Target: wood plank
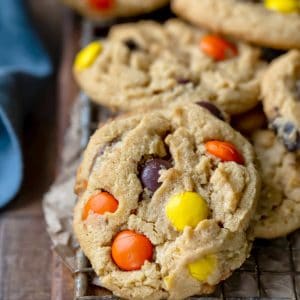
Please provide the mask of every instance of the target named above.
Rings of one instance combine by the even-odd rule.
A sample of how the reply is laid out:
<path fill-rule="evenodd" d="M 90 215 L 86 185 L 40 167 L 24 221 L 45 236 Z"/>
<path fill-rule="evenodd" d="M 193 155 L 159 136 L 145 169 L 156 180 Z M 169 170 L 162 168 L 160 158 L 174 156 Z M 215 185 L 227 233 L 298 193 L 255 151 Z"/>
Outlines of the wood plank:
<path fill-rule="evenodd" d="M 49 285 L 51 274 L 49 271 L 49 262 L 51 258 L 50 243 L 49 239 L 45 234 L 45 224 L 41 216 L 31 217 L 15 217 L 11 216 L 1 220 L 0 227 L 0 243 L 1 247 L 0 266 L 0 299 L 11 300 L 21 299 L 40 300 L 45 300 L 50 298 L 50 285 Z"/>
<path fill-rule="evenodd" d="M 53 251 L 52 258 L 52 281 L 51 296 L 51 300 L 69 300 L 73 299 L 73 278 L 71 273 L 63 263 L 58 255 L 54 252 Z"/>

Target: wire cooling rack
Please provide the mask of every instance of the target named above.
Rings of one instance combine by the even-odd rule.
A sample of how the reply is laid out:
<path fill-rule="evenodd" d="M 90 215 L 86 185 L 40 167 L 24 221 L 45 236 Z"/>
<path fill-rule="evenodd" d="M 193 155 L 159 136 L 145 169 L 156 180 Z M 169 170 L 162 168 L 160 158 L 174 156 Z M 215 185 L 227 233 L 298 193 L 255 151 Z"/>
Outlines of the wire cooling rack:
<path fill-rule="evenodd" d="M 214 294 L 207 296 L 196 296 L 188 298 L 193 300 L 200 299 L 212 300 L 217 299 L 240 300 L 260 299 L 289 300 L 300 300 L 300 229 L 287 237 L 273 240 L 257 240 L 254 244 L 251 255 L 239 270 L 235 271 L 231 277 L 218 286 Z M 117 299 L 104 289 L 97 287 L 100 282 L 93 282 L 94 272 L 83 252 L 79 249 L 76 256 L 77 268 L 74 274 L 75 282 L 74 300 L 100 300 Z M 81 93 L 80 98 L 82 110 L 81 109 L 82 148 L 85 147 L 91 134 L 97 129 L 99 123 L 104 121 L 113 115 L 108 110 L 103 107 L 92 104 L 86 95 Z M 106 34 L 110 24 L 106 24 L 96 25 L 85 20 L 82 25 L 82 29 L 81 46 L 84 46 L 92 40 L 102 37 Z"/>

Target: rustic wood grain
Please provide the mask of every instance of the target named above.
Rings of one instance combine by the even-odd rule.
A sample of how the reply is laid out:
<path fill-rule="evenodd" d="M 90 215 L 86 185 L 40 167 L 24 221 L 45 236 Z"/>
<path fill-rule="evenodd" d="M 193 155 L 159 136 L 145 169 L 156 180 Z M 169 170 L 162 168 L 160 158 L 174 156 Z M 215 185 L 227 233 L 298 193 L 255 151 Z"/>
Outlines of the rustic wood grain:
<path fill-rule="evenodd" d="M 60 257 L 54 252 L 53 251 L 52 262 L 52 279 L 51 296 L 51 300 L 69 300 L 73 299 L 73 278 L 71 273 L 67 268 L 62 262 Z"/>
<path fill-rule="evenodd" d="M 49 240 L 45 234 L 45 228 L 42 216 L 9 216 L 1 220 L 0 235 L 1 252 L 0 268 L 1 272 L 0 279 L 0 299 L 12 300 L 19 299 L 30 299 L 34 300 L 49 299 L 50 292 L 50 288 L 49 284 L 51 277 L 49 270 L 49 262 L 51 258 L 51 254 L 49 250 L 50 245 Z"/>

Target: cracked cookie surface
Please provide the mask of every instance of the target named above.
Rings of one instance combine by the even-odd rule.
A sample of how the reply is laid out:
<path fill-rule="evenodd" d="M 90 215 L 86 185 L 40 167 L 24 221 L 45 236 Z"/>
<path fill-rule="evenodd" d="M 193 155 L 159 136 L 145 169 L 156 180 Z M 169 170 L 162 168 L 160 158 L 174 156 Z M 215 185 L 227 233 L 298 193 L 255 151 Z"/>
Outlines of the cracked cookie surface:
<path fill-rule="evenodd" d="M 197 294 L 211 293 L 215 285 L 226 278 L 241 265 L 248 255 L 251 247 L 246 233 L 250 220 L 253 216 L 260 187 L 260 182 L 255 166 L 253 148 L 242 136 L 228 125 L 210 114 L 207 110 L 195 104 L 174 105 L 164 110 L 156 110 L 145 113 L 120 117 L 104 125 L 93 135 L 85 152 L 83 160 L 78 172 L 75 190 L 79 196 L 74 215 L 74 229 L 80 245 L 92 264 L 103 286 L 113 291 L 115 295 L 128 299 L 180 299 Z M 144 235 L 153 244 L 153 256 L 151 260 L 144 263 L 141 268 L 130 272 L 120 269 L 112 258 L 112 244 L 117 234 L 124 230 L 132 230 Z M 101 214 L 90 213 L 86 219 L 83 218 L 85 207 L 90 198 L 99 191 L 109 192 L 119 202 L 116 212 Z M 207 211 L 201 219 L 186 219 L 190 212 L 185 205 L 191 200 L 193 205 L 192 214 L 199 209 L 193 203 L 200 198 Z M 231 157 L 228 161 L 224 155 L 228 149 L 218 154 L 217 150 L 206 143 L 225 140 L 230 146 Z M 186 200 L 180 203 L 181 213 L 175 210 L 179 200 L 183 199 L 183 192 Z M 194 273 L 197 266 L 201 266 L 201 273 Z M 186 221 L 194 225 L 180 227 Z M 159 172 L 155 169 L 158 165 L 162 166 Z M 153 184 L 154 178 L 158 184 Z"/>
<path fill-rule="evenodd" d="M 262 190 L 260 199 L 258 203 L 258 207 L 253 228 L 255 237 L 262 238 L 275 238 L 284 236 L 300 227 L 300 157 L 295 153 L 288 152 L 281 142 L 277 139 L 274 133 L 270 130 L 259 130 L 253 134 L 253 141 L 254 147 L 261 165 Z"/>
<path fill-rule="evenodd" d="M 259 81 L 265 65 L 260 59 L 260 50 L 244 43 L 234 41 L 218 40 L 218 47 L 227 47 L 225 55 L 231 52 L 231 56 L 216 60 L 201 49 L 201 40 L 209 33 L 187 24 L 177 19 L 172 19 L 162 25 L 158 23 L 149 21 L 143 21 L 133 24 L 125 24 L 112 27 L 107 39 L 99 42 L 100 49 L 93 57 L 88 65 L 76 67 L 75 60 L 74 74 L 80 86 L 94 101 L 116 110 L 127 111 L 169 105 L 175 101 L 196 102 L 203 100 L 211 101 L 229 114 L 236 114 L 244 112 L 254 107 L 258 103 L 260 91 Z"/>
<path fill-rule="evenodd" d="M 282 140 L 289 151 L 300 151 L 300 50 L 293 50 L 273 61 L 263 77 L 262 86 L 263 104 L 265 112 L 269 120 L 270 126 L 276 133 L 278 137 Z"/>
<path fill-rule="evenodd" d="M 287 13 L 266 9 L 261 1 L 220 0 L 173 0 L 172 5 L 174 12 L 178 15 L 186 19 L 195 24 L 223 34 L 228 34 L 256 44 L 274 48 L 285 49 L 300 48 L 300 17 L 299 12 Z"/>
<path fill-rule="evenodd" d="M 136 0 L 61 0 L 66 4 L 75 9 L 81 14 L 91 19 L 96 20 L 102 21 L 106 19 L 110 19 L 120 17 L 128 17 L 151 12 L 169 3 L 169 0 L 142 0 L 144 1 Z"/>

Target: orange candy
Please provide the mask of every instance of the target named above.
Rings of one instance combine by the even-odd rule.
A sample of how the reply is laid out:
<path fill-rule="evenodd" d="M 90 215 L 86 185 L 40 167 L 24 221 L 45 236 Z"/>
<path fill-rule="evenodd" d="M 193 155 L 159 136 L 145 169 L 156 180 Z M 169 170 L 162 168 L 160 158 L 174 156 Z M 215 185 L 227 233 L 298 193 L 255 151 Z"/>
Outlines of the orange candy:
<path fill-rule="evenodd" d="M 237 49 L 234 45 L 227 41 L 215 35 L 207 35 L 202 38 L 200 42 L 200 46 L 201 50 L 211 57 L 218 61 L 221 61 L 236 56 L 238 53 Z"/>
<path fill-rule="evenodd" d="M 240 164 L 244 164 L 244 160 L 243 156 L 239 153 L 235 147 L 235 146 L 230 143 L 216 140 L 212 140 L 205 143 L 205 147 L 207 152 L 219 158 L 223 161 L 233 161 Z"/>
<path fill-rule="evenodd" d="M 131 230 L 124 230 L 126 231 L 119 232 L 115 238 L 112 245 L 112 257 L 117 266 L 124 271 L 128 271 L 139 270 L 145 262 L 146 260 L 151 261 L 153 254 L 153 246 L 149 239 L 145 236 L 141 234 L 135 232 Z"/>
<path fill-rule="evenodd" d="M 118 202 L 112 195 L 107 192 L 99 192 L 91 197 L 85 205 L 82 217 L 85 220 L 88 216 L 90 212 L 101 215 L 107 212 L 109 212 L 113 213 L 117 210 L 118 206 Z"/>
<path fill-rule="evenodd" d="M 90 7 L 96 10 L 103 11 L 104 11 L 108 10 L 112 8 L 114 4 L 114 1 L 112 0 L 88 0 Z"/>

